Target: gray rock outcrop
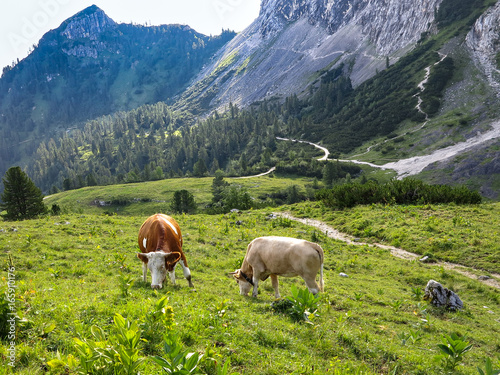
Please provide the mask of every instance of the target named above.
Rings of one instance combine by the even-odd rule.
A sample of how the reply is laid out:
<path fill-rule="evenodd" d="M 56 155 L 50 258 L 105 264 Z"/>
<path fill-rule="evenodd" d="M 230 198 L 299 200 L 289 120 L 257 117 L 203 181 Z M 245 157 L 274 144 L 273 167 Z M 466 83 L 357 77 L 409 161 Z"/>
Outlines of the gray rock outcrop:
<path fill-rule="evenodd" d="M 214 108 L 223 108 L 230 102 L 244 107 L 255 101 L 276 96 L 287 96 L 303 92 L 312 82 L 311 77 L 322 69 L 330 69 L 343 63 L 350 66 L 349 74 L 354 86 L 358 85 L 396 61 L 413 47 L 421 37 L 422 33 L 432 33 L 436 31 L 435 14 L 443 0 L 263 0 L 259 16 L 249 27 L 239 34 L 216 55 L 212 63 L 203 70 L 187 92 L 186 97 L 201 95 Z"/>
<path fill-rule="evenodd" d="M 463 303 L 459 297 L 456 293 L 444 287 L 439 283 L 431 279 L 427 284 L 425 290 L 424 299 L 429 300 L 432 305 L 439 307 L 444 307 L 448 309 L 454 311 L 463 309 Z"/>
<path fill-rule="evenodd" d="M 78 43 L 70 43 L 71 48 L 62 48 L 64 53 L 81 58 L 88 57 L 96 60 L 101 52 L 106 51 L 116 53 L 111 46 L 111 44 L 99 40 L 104 32 L 117 29 L 117 24 L 100 9 L 96 6 L 90 6 L 69 19 L 66 24 L 63 24 L 63 29 L 60 35 L 70 41 L 78 41 Z"/>
<path fill-rule="evenodd" d="M 477 65 L 483 70 L 487 77 L 491 86 L 496 90 L 498 96 L 500 96 L 500 72 L 498 68 L 497 55 L 500 51 L 500 2 L 496 2 L 498 3 L 480 16 L 469 33 L 466 38 L 466 44 L 473 54 Z"/>

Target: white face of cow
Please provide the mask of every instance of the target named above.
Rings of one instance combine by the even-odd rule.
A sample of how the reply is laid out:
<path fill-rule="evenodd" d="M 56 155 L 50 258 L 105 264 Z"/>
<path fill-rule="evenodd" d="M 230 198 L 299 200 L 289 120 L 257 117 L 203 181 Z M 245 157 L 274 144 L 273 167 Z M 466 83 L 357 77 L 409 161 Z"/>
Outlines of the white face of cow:
<path fill-rule="evenodd" d="M 239 286 L 240 291 L 240 295 L 247 296 L 250 291 L 251 291 L 252 287 L 252 285 L 243 278 L 240 274 L 240 270 L 237 270 L 233 273 L 232 273 L 237 282 Z"/>
<path fill-rule="evenodd" d="M 148 253 L 148 268 L 150 272 L 152 277 L 152 281 L 151 286 L 154 289 L 161 289 L 166 278 L 167 272 L 165 264 L 165 253 L 161 252 L 156 252 L 152 253 Z"/>
<path fill-rule="evenodd" d="M 170 262 L 174 263 L 178 261 L 180 257 L 180 253 L 177 252 L 173 253 L 167 253 L 160 251 L 155 252 L 145 253 L 138 253 L 138 257 L 146 264 L 150 272 L 152 277 L 152 281 L 151 286 L 154 289 L 161 289 L 166 278 L 167 272 L 166 263 Z"/>

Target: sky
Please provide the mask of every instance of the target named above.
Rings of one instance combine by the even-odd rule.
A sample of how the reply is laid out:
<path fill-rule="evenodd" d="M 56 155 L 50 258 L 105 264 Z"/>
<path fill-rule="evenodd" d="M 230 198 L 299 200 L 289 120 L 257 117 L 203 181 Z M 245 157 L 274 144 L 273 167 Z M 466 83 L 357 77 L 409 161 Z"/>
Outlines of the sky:
<path fill-rule="evenodd" d="M 117 23 L 132 23 L 157 25 L 166 24 L 186 24 L 201 33 L 208 35 L 219 35 L 224 28 L 239 32 L 249 26 L 258 15 L 260 7 L 260 0 L 92 0 L 1 0 L 0 7 L 0 70 L 18 59 L 22 59 L 28 55 L 28 51 L 34 46 L 47 31 L 57 28 L 63 21 L 89 6 L 95 4 Z"/>

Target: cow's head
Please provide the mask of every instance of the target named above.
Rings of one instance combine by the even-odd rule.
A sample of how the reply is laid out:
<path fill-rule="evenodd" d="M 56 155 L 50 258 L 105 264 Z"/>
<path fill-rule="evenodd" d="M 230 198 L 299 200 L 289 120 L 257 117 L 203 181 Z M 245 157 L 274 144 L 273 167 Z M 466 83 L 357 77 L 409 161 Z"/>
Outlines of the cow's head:
<path fill-rule="evenodd" d="M 251 289 L 252 289 L 253 285 L 252 279 L 247 275 L 243 273 L 240 269 L 230 273 L 236 280 L 239 286 L 241 295 L 247 296 Z"/>
<path fill-rule="evenodd" d="M 161 289 L 166 278 L 167 271 L 172 272 L 176 263 L 180 259 L 181 255 L 179 252 L 167 253 L 160 251 L 145 253 L 138 253 L 137 256 L 140 259 L 145 263 L 150 271 L 152 278 L 151 288 L 155 289 Z"/>

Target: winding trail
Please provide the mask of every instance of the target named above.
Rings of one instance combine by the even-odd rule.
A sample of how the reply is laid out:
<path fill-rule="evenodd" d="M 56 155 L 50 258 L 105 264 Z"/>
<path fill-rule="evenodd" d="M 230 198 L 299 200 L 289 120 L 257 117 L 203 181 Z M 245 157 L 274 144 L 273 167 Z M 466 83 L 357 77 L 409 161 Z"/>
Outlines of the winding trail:
<path fill-rule="evenodd" d="M 413 261 L 420 259 L 423 256 L 398 248 L 378 243 L 367 243 L 355 241 L 354 237 L 341 232 L 321 221 L 313 219 L 296 218 L 287 212 L 274 212 L 273 215 L 299 222 L 306 225 L 315 227 L 325 233 L 328 237 L 345 242 L 350 245 L 377 247 L 386 250 L 390 251 L 391 255 L 401 259 Z M 493 288 L 500 289 L 500 274 L 489 273 L 492 277 L 488 279 L 479 278 L 485 272 L 473 268 L 447 262 L 437 262 L 432 265 L 442 266 L 445 270 L 452 270 L 465 276 L 471 279 L 477 280 Z"/>
<path fill-rule="evenodd" d="M 442 149 L 437 150 L 427 155 L 414 157 L 379 165 L 363 161 L 346 159 L 338 161 L 367 165 L 375 168 L 386 169 L 391 169 L 397 172 L 399 178 L 420 173 L 426 167 L 432 163 L 450 158 L 493 139 L 500 138 L 500 120 L 491 123 L 491 129 L 483 133 L 479 133 L 467 140 Z M 414 261 L 419 259 L 423 256 L 399 248 L 378 243 L 367 243 L 355 241 L 354 237 L 341 232 L 321 221 L 313 219 L 296 218 L 287 212 L 273 212 L 274 215 L 302 223 L 319 229 L 329 237 L 339 240 L 351 245 L 377 247 L 388 251 L 397 258 Z M 500 289 L 500 274 L 492 273 L 490 278 L 481 277 L 482 270 L 447 262 L 438 262 L 433 264 L 448 270 L 452 270 L 471 279 L 477 280 L 493 288 Z M 425 115 L 425 122 L 410 132 L 415 132 L 425 127 L 428 121 L 428 116 L 421 108 L 422 100 L 420 95 L 424 90 L 430 75 L 431 65 L 425 68 L 425 77 L 418 85 L 420 92 L 414 95 L 418 98 L 417 110 Z M 276 140 L 304 143 L 311 145 L 323 151 L 324 155 L 316 160 L 321 161 L 327 161 L 330 154 L 328 149 L 320 145 L 308 141 L 277 137 Z M 275 166 L 268 171 L 254 176 L 237 177 L 240 178 L 250 178 L 263 176 L 275 171 Z M 382 144 L 386 141 L 368 147 L 366 152 L 352 157 L 364 155 L 374 147 Z M 443 61 L 446 55 L 440 54 L 442 58 L 433 65 L 436 65 Z"/>
<path fill-rule="evenodd" d="M 351 162 L 357 164 L 363 164 L 384 170 L 390 169 L 396 171 L 398 178 L 403 178 L 409 176 L 415 175 L 421 172 L 428 166 L 436 162 L 451 158 L 493 139 L 500 138 L 500 121 L 496 121 L 491 124 L 491 129 L 483 133 L 478 133 L 474 136 L 464 142 L 460 142 L 442 149 L 438 149 L 427 155 L 413 157 L 380 165 L 354 160 L 339 160 L 345 162 Z M 428 114 L 421 109 L 422 101 L 421 94 L 425 91 L 425 86 L 430 76 L 431 66 L 425 67 L 425 74 L 424 79 L 417 85 L 421 92 L 414 95 L 418 98 L 417 110 L 425 116 L 425 122 L 409 132 L 413 133 L 425 127 L 429 120 Z M 363 155 L 369 152 L 372 148 L 388 141 L 386 139 L 384 142 L 368 147 L 364 153 L 352 156 L 355 157 Z M 448 56 L 439 52 L 441 59 L 432 65 L 437 65 Z"/>
<path fill-rule="evenodd" d="M 309 144 L 315 147 L 320 149 L 324 152 L 324 156 L 321 157 L 316 160 L 320 161 L 324 161 L 328 160 L 329 152 L 329 150 L 324 147 L 314 143 L 306 141 L 290 139 L 286 138 L 276 137 L 276 139 L 284 141 L 289 141 L 303 143 Z M 243 179 L 259 177 L 267 175 L 275 171 L 277 167 L 273 167 L 266 171 L 266 172 L 255 175 L 248 176 L 234 177 L 230 177 L 228 178 L 235 179 Z"/>
<path fill-rule="evenodd" d="M 433 163 L 449 159 L 494 139 L 500 138 L 500 119 L 491 123 L 491 129 L 483 133 L 479 132 L 467 140 L 441 149 L 436 150 L 427 155 L 417 156 L 401 160 L 380 165 L 364 161 L 353 159 L 338 159 L 338 161 L 364 165 L 383 170 L 395 170 L 399 179 L 409 176 L 415 175 L 421 172 L 427 167 Z M 427 114 L 421 109 L 422 100 L 420 96 L 425 89 L 425 85 L 428 81 L 432 66 L 425 67 L 425 75 L 422 81 L 418 85 L 420 92 L 414 95 L 418 98 L 417 110 L 425 115 L 425 122 L 420 125 L 409 132 L 413 133 L 425 127 L 429 120 Z M 316 160 L 322 161 L 333 160 L 329 158 L 330 153 L 328 149 L 320 145 L 309 141 L 292 139 L 281 137 L 276 137 L 277 140 L 303 143 L 311 145 L 323 151 L 324 155 Z M 354 155 L 352 157 L 358 157 L 367 154 L 372 148 L 381 145 L 389 140 L 385 140 L 375 145 L 369 146 L 365 152 L 360 154 Z M 250 178 L 264 176 L 275 171 L 275 166 L 266 172 L 252 176 L 236 177 L 239 178 Z M 435 63 L 433 65 L 437 65 L 445 59 L 447 55 L 440 53 L 441 59 Z M 403 136 L 402 134 L 396 138 Z"/>
<path fill-rule="evenodd" d="M 319 161 L 324 161 L 328 160 L 328 157 L 330 153 L 328 149 L 324 147 L 314 143 L 308 141 L 291 139 L 279 137 L 276 137 L 277 140 L 288 141 L 296 142 L 301 143 L 305 143 L 313 146 L 323 151 L 325 155 L 317 159 Z"/>
<path fill-rule="evenodd" d="M 232 179 L 245 179 L 259 177 L 267 175 L 275 171 L 276 167 L 272 167 L 268 171 L 255 175 L 247 176 L 231 177 L 228 178 Z"/>
<path fill-rule="evenodd" d="M 421 172 L 428 166 L 436 162 L 442 161 L 456 156 L 471 149 L 494 139 L 500 138 L 500 119 L 491 123 L 491 129 L 483 133 L 479 132 L 474 136 L 465 141 L 440 149 L 434 151 L 427 155 L 417 156 L 401 160 L 380 165 L 368 162 L 351 159 L 339 159 L 340 162 L 348 162 L 361 165 L 365 165 L 384 170 L 395 170 L 399 179 L 409 176 L 415 175 Z M 425 127 L 429 120 L 428 115 L 421 109 L 422 100 L 420 96 L 425 89 L 425 85 L 428 81 L 432 66 L 425 67 L 425 75 L 422 81 L 418 85 L 420 92 L 414 95 L 418 98 L 417 110 L 425 115 L 425 122 L 408 132 L 412 133 L 418 131 Z M 278 137 L 275 139 L 286 141 L 294 141 L 309 144 L 321 149 L 325 152 L 324 156 L 317 160 L 328 160 L 329 151 L 322 146 L 306 141 L 294 140 Z M 372 150 L 372 148 L 383 144 L 389 140 L 384 141 L 368 147 L 366 151 L 360 154 L 354 155 L 352 157 L 358 157 L 366 154 Z M 435 65 L 442 62 L 448 55 L 440 53 L 441 59 L 432 65 Z M 402 137 L 403 135 L 394 138 Z"/>

